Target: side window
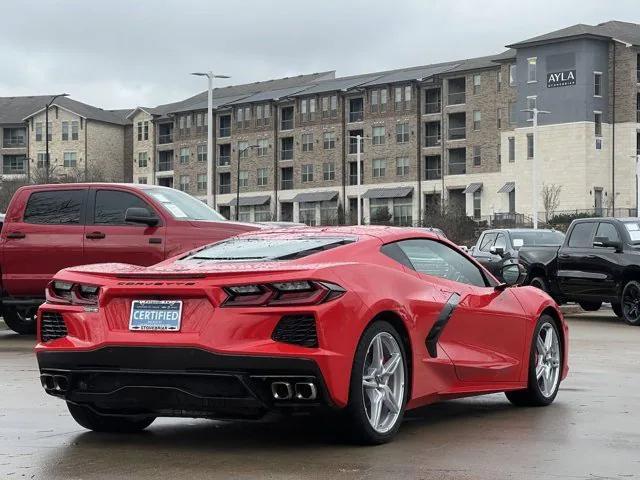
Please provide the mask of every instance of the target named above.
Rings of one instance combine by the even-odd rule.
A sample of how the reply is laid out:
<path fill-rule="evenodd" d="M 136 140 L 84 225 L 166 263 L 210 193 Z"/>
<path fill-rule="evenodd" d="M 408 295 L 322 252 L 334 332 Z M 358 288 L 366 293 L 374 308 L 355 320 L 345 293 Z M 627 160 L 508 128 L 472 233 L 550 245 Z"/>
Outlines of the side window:
<path fill-rule="evenodd" d="M 497 237 L 494 246 L 497 247 L 502 247 L 506 252 L 507 248 L 507 244 L 506 237 L 503 233 L 499 233 Z"/>
<path fill-rule="evenodd" d="M 148 204 L 138 197 L 128 192 L 113 190 L 98 190 L 96 193 L 94 211 L 94 224 L 117 225 L 125 225 L 125 213 L 128 208 L 133 207 L 139 207 L 146 208 L 153 211 Z"/>
<path fill-rule="evenodd" d="M 568 244 L 569 247 L 578 248 L 592 248 L 592 237 L 593 231 L 595 224 L 594 222 L 583 222 L 575 225 L 571 233 Z"/>
<path fill-rule="evenodd" d="M 75 189 L 77 190 L 60 190 L 39 192 L 35 192 L 30 195 L 26 206 L 23 220 L 25 223 L 40 224 L 80 224 L 82 206 L 86 196 L 86 190 Z"/>
<path fill-rule="evenodd" d="M 479 250 L 485 252 L 489 252 L 490 247 L 493 245 L 497 235 L 496 233 L 485 233 L 480 243 Z"/>
<path fill-rule="evenodd" d="M 602 222 L 603 223 L 599 223 L 595 236 L 596 237 L 602 237 L 606 238 L 610 241 L 614 241 L 618 242 L 620 239 L 617 231 L 614 225 L 610 223 L 606 223 Z"/>
<path fill-rule="evenodd" d="M 487 286 L 484 276 L 478 267 L 468 259 L 451 248 L 437 241 L 425 239 L 404 240 L 397 243 L 412 263 L 414 269 L 423 274 L 435 276 L 458 282 L 481 287 Z"/>

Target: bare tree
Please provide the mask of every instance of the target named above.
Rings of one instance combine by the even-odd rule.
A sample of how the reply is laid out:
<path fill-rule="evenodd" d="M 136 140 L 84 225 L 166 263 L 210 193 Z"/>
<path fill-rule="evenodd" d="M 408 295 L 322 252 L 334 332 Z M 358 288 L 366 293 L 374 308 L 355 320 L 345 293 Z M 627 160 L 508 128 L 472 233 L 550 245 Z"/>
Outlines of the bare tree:
<path fill-rule="evenodd" d="M 562 187 L 561 185 L 549 184 L 545 184 L 542 189 L 541 194 L 546 216 L 546 222 L 552 217 L 559 206 L 560 202 L 560 195 Z"/>

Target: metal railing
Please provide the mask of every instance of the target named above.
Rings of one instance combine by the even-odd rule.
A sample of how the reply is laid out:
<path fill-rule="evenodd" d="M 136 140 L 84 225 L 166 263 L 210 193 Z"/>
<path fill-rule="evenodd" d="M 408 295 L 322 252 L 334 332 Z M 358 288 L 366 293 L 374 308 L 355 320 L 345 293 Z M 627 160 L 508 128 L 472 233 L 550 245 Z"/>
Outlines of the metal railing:
<path fill-rule="evenodd" d="M 466 127 L 450 127 L 448 131 L 448 136 L 449 140 L 458 140 L 465 139 L 466 137 Z"/>
<path fill-rule="evenodd" d="M 427 147 L 440 146 L 441 144 L 441 136 L 439 135 L 429 135 L 425 136 L 425 146 Z"/>
<path fill-rule="evenodd" d="M 425 113 L 429 114 L 436 113 L 440 113 L 441 111 L 441 103 L 442 102 L 439 101 L 435 102 L 426 102 L 425 105 Z"/>
<path fill-rule="evenodd" d="M 293 160 L 293 149 L 282 149 L 281 151 L 281 155 L 280 159 L 283 160 Z"/>
<path fill-rule="evenodd" d="M 230 126 L 228 127 L 220 127 L 219 130 L 219 137 L 223 138 L 230 137 L 231 135 L 231 128 Z"/>
<path fill-rule="evenodd" d="M 159 135 L 158 143 L 161 144 L 165 144 L 174 142 L 173 141 L 173 134 L 163 134 Z"/>
<path fill-rule="evenodd" d="M 6 138 L 3 141 L 3 147 L 6 148 L 17 148 L 26 147 L 26 142 L 24 138 L 20 139 L 16 139 Z"/>
<path fill-rule="evenodd" d="M 425 180 L 436 180 L 441 179 L 441 169 L 439 168 L 426 168 L 425 171 Z"/>
<path fill-rule="evenodd" d="M 219 156 L 218 159 L 218 166 L 229 166 L 230 164 L 231 157 L 228 155 L 224 155 L 226 156 Z"/>
<path fill-rule="evenodd" d="M 282 179 L 281 182 L 281 190 L 292 190 L 293 188 L 293 180 L 291 179 Z"/>
<path fill-rule="evenodd" d="M 453 93 L 449 93 L 448 96 L 448 105 L 454 105 L 465 104 L 466 102 L 466 92 L 457 92 Z"/>
<path fill-rule="evenodd" d="M 282 119 L 281 122 L 281 130 L 292 130 L 294 127 L 294 123 L 293 119 Z"/>
<path fill-rule="evenodd" d="M 226 194 L 231 193 L 231 185 L 229 184 L 219 184 L 219 194 Z"/>
<path fill-rule="evenodd" d="M 173 170 L 173 159 L 159 159 L 158 163 L 157 164 L 157 171 L 160 172 L 165 171 L 169 171 Z"/>
<path fill-rule="evenodd" d="M 361 109 L 361 111 L 350 111 L 349 114 L 349 121 L 350 123 L 363 121 L 363 117 L 364 113 Z"/>
<path fill-rule="evenodd" d="M 449 163 L 448 167 L 449 173 L 449 175 L 453 175 L 466 174 L 466 161 L 465 163 L 461 162 L 457 163 Z"/>

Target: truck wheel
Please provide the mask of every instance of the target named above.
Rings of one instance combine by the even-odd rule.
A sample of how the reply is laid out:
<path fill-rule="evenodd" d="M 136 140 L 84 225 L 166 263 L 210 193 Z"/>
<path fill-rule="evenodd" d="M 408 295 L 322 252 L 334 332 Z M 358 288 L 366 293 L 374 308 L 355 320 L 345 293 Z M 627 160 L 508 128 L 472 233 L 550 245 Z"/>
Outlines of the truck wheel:
<path fill-rule="evenodd" d="M 580 302 L 579 304 L 582 309 L 586 311 L 596 311 L 600 309 L 602 304 L 602 302 Z"/>
<path fill-rule="evenodd" d="M 549 291 L 548 285 L 544 277 L 539 276 L 531 279 L 529 283 L 529 285 L 548 293 Z"/>
<path fill-rule="evenodd" d="M 640 326 L 640 283 L 637 281 L 629 281 L 623 289 L 621 298 L 622 312 L 622 318 L 627 323 L 634 326 Z"/>
<path fill-rule="evenodd" d="M 12 330 L 19 334 L 24 335 L 35 334 L 36 330 L 36 311 L 32 308 L 19 308 L 12 306 L 4 306 L 3 311 L 3 318 L 7 326 Z"/>
<path fill-rule="evenodd" d="M 155 417 L 132 417 L 112 415 L 101 415 L 83 406 L 70 403 L 67 402 L 68 409 L 73 418 L 78 424 L 87 429 L 98 432 L 127 433 L 132 433 L 141 431 L 148 427 L 155 419 Z"/>

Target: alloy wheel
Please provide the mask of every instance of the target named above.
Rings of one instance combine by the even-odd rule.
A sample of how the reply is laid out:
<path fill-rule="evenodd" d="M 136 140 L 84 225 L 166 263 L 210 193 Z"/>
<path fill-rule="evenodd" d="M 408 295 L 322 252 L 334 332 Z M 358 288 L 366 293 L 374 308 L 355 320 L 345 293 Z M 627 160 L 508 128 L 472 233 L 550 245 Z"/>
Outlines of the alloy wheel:
<path fill-rule="evenodd" d="M 628 284 L 623 293 L 622 305 L 624 316 L 632 322 L 636 322 L 640 320 L 640 289 L 636 283 L 633 282 Z"/>
<path fill-rule="evenodd" d="M 372 340 L 368 348 L 363 368 L 362 381 L 365 412 L 371 426 L 377 433 L 386 433 L 394 427 L 400 415 L 403 405 L 405 382 L 405 372 L 403 354 L 397 341 L 389 332 L 380 332 Z"/>
<path fill-rule="evenodd" d="M 557 387 L 560 375 L 560 350 L 558 337 L 554 328 L 550 323 L 544 323 L 539 331 L 536 343 L 536 356 L 535 360 L 536 370 L 536 380 L 541 393 L 547 398 L 553 395 Z"/>

